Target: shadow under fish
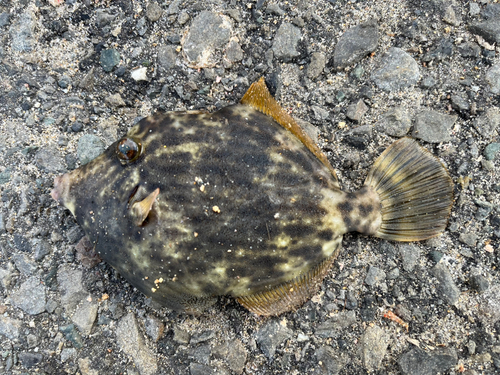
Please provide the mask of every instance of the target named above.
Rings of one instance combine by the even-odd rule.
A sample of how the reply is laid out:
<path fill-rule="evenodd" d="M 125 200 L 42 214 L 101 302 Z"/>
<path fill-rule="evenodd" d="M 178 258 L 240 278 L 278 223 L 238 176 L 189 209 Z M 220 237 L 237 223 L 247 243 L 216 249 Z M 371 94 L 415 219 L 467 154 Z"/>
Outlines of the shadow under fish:
<path fill-rule="evenodd" d="M 448 173 L 439 160 L 412 139 L 403 138 L 395 142 L 378 157 L 369 173 L 363 188 L 353 193 L 341 191 L 334 169 L 318 147 L 272 97 L 262 78 L 251 86 L 240 102 L 212 113 L 198 111 L 158 113 L 144 119 L 93 161 L 55 179 L 52 197 L 71 211 L 100 256 L 134 286 L 160 304 L 176 310 L 199 312 L 223 295 L 233 296 L 246 308 L 259 315 L 276 315 L 298 308 L 316 292 L 339 252 L 343 234 L 354 231 L 394 241 L 419 241 L 438 235 L 445 229 L 453 202 L 453 185 Z"/>

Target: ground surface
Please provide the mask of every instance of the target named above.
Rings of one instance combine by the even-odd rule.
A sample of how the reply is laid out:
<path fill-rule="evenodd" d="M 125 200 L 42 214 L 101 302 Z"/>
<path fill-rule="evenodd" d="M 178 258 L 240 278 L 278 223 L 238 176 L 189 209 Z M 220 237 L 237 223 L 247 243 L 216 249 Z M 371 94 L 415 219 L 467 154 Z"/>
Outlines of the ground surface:
<path fill-rule="evenodd" d="M 0 5 L 0 265 L 0 373 L 11 374 L 345 374 L 500 374 L 500 183 L 499 179 L 500 67 L 496 45 L 500 40 L 500 5 L 494 1 L 380 0 L 248 1 L 226 0 L 180 1 L 1 0 Z M 50 197 L 53 178 L 99 153 L 139 119 L 157 110 L 216 109 L 239 100 L 250 84 L 263 75 L 283 107 L 304 123 L 337 170 L 342 187 L 351 191 L 361 186 L 373 159 L 397 137 L 412 135 L 446 164 L 455 184 L 455 205 L 444 235 L 424 242 L 403 245 L 352 234 L 346 235 L 340 257 L 317 295 L 297 311 L 270 319 L 257 318 L 230 299 L 224 299 L 197 318 L 163 309 L 145 298 L 103 262 L 96 265 L 77 246 L 83 235 L 69 212 L 58 206 Z M 409 327 L 383 317 L 390 310 Z"/>

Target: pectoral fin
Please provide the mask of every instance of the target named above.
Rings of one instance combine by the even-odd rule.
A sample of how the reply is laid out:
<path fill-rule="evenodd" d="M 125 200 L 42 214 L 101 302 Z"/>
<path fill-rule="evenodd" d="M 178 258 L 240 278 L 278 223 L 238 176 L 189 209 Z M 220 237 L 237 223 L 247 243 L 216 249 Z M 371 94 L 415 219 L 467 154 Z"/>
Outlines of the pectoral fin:
<path fill-rule="evenodd" d="M 159 193 L 161 189 L 157 188 L 144 199 L 133 203 L 130 209 L 131 216 L 132 216 L 134 221 L 137 226 L 142 226 L 144 222 L 148 216 Z"/>

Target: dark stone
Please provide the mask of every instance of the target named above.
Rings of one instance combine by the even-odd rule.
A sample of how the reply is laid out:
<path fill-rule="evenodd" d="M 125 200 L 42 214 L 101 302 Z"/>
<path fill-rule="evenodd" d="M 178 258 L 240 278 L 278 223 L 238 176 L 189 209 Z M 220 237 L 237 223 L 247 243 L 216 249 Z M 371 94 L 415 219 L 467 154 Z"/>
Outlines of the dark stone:
<path fill-rule="evenodd" d="M 476 275 L 472 275 L 469 281 L 471 288 L 481 293 L 486 291 L 489 287 L 489 283 L 486 277 L 478 274 Z"/>
<path fill-rule="evenodd" d="M 120 61 L 120 53 L 115 49 L 107 49 L 101 51 L 100 59 L 100 63 L 103 68 L 106 72 L 110 72 L 112 71 L 114 67 L 118 65 Z"/>
<path fill-rule="evenodd" d="M 210 364 L 210 360 L 211 352 L 210 344 L 206 344 L 200 345 L 194 348 L 191 348 L 189 352 L 189 357 L 193 359 L 197 362 L 203 364 L 208 365 Z"/>
<path fill-rule="evenodd" d="M 342 367 L 341 364 L 334 351 L 330 346 L 322 346 L 316 350 L 315 355 L 319 368 L 319 374 L 330 375 L 334 375 L 339 373 Z"/>
<path fill-rule="evenodd" d="M 440 61 L 448 57 L 451 57 L 453 52 L 453 41 L 449 39 L 444 39 L 439 41 L 438 45 L 432 50 L 428 52 L 423 56 L 422 60 L 425 62 L 429 62 L 435 60 Z"/>
<path fill-rule="evenodd" d="M 372 20 L 348 29 L 340 38 L 334 50 L 334 67 L 339 70 L 354 64 L 373 51 L 377 48 L 379 39 L 378 26 L 375 20 Z"/>
<path fill-rule="evenodd" d="M 43 359 L 43 355 L 39 353 L 35 353 L 24 352 L 20 353 L 19 353 L 18 357 L 19 361 L 23 367 L 27 368 L 31 368 L 39 364 Z"/>
<path fill-rule="evenodd" d="M 68 325 L 58 327 L 60 331 L 64 334 L 66 339 L 71 342 L 76 349 L 79 349 L 83 347 L 83 342 L 82 338 L 80 334 L 76 329 L 73 323 Z"/>
<path fill-rule="evenodd" d="M 71 130 L 76 133 L 77 132 L 79 132 L 83 130 L 83 124 L 81 122 L 77 121 L 75 121 L 71 126 Z"/>
<path fill-rule="evenodd" d="M 432 352 L 426 352 L 419 348 L 414 348 L 401 356 L 398 361 L 401 371 L 403 375 L 433 375 L 439 372 L 445 372 L 457 364 L 457 352 L 452 348 L 437 349 Z"/>
<path fill-rule="evenodd" d="M 454 94 L 452 94 L 450 99 L 453 110 L 454 109 L 460 112 L 464 112 L 469 110 L 470 106 L 467 99 L 460 95 Z"/>
<path fill-rule="evenodd" d="M 402 137 L 407 134 L 411 126 L 411 120 L 407 112 L 403 108 L 394 108 L 385 113 L 382 117 L 375 125 L 375 126 L 378 131 L 386 133 L 386 134 L 398 137 Z"/>
<path fill-rule="evenodd" d="M 173 46 L 167 45 L 169 46 L 161 46 L 158 48 L 157 61 L 160 67 L 166 70 L 172 69 L 175 65 L 177 55 L 176 48 L 177 47 Z"/>
<path fill-rule="evenodd" d="M 15 247 L 20 251 L 23 252 L 30 252 L 32 251 L 32 247 L 30 243 L 27 238 L 23 236 L 18 234 L 14 234 L 13 238 Z"/>
<path fill-rule="evenodd" d="M 453 305 L 453 304 L 457 303 L 460 295 L 460 291 L 456 285 L 447 266 L 443 263 L 437 263 L 431 270 L 432 274 L 435 276 L 438 281 L 437 290 L 441 298 L 442 298 L 448 303 Z"/>
<path fill-rule="evenodd" d="M 1 12 L 3 13 L 0 13 L 0 27 L 3 27 L 9 24 L 10 17 L 10 13 L 5 12 Z"/>
<path fill-rule="evenodd" d="M 457 48 L 462 57 L 467 58 L 469 57 L 476 58 L 480 57 L 481 53 L 481 49 L 479 45 L 475 43 L 471 42 L 466 42 L 461 44 L 457 47 Z"/>
<path fill-rule="evenodd" d="M 441 260 L 444 255 L 442 252 L 433 250 L 429 252 L 429 258 L 436 263 L 437 263 Z"/>
<path fill-rule="evenodd" d="M 214 370 L 212 367 L 194 362 L 189 365 L 190 375 L 201 375 L 214 374 Z"/>
<path fill-rule="evenodd" d="M 277 347 L 284 341 L 292 336 L 292 331 L 287 328 L 282 326 L 275 320 L 270 320 L 260 328 L 256 335 L 256 340 L 261 350 L 268 359 L 270 359 L 274 357 Z"/>
<path fill-rule="evenodd" d="M 495 17 L 483 22 L 476 23 L 469 26 L 469 30 L 474 34 L 476 34 L 482 37 L 489 43 L 500 43 L 500 24 L 499 19 Z"/>

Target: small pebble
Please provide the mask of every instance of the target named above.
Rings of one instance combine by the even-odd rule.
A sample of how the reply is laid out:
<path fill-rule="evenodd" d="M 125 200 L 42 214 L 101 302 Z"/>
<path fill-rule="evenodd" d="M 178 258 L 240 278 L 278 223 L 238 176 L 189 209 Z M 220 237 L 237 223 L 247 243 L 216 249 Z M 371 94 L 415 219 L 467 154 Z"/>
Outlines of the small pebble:
<path fill-rule="evenodd" d="M 494 160 L 497 154 L 500 150 L 500 143 L 489 143 L 491 144 L 487 145 L 484 151 L 484 155 L 487 161 L 488 160 Z"/>

